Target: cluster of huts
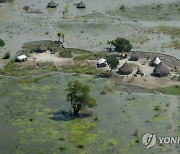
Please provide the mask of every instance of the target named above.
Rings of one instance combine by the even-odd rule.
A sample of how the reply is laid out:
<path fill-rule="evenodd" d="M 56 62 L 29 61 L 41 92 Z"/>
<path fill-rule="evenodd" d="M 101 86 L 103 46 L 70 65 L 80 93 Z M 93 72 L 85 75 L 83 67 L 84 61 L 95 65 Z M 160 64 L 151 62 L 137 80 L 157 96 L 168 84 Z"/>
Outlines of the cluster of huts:
<path fill-rule="evenodd" d="M 154 76 L 158 77 L 162 77 L 166 76 L 171 73 L 170 72 L 169 67 L 161 60 L 160 59 L 157 55 L 155 58 L 150 61 L 149 66 L 150 66 L 154 67 L 152 74 Z M 133 72 L 133 68 L 131 64 L 127 62 L 125 62 L 120 68 L 119 66 L 117 73 L 123 75 L 128 75 L 132 73 Z M 105 59 L 101 58 L 97 63 L 97 67 L 106 67 L 107 65 L 107 61 Z M 134 53 L 130 56 L 129 60 L 132 61 L 137 61 L 139 60 L 139 56 L 135 53 Z M 138 75 L 143 76 L 144 74 L 142 70 L 138 66 L 136 73 L 133 75 L 137 76 Z"/>
<path fill-rule="evenodd" d="M 39 53 L 43 53 L 47 51 L 47 46 L 46 48 L 43 44 L 39 44 L 41 45 L 38 45 L 35 51 L 35 52 Z M 19 55 L 16 57 L 16 61 L 19 62 L 25 62 L 29 59 L 28 58 L 26 55 L 22 54 L 23 55 Z M 53 51 L 52 49 L 51 54 Z"/>
<path fill-rule="evenodd" d="M 57 4 L 54 0 L 52 0 L 47 4 L 47 8 L 56 8 L 58 6 L 58 2 Z M 86 8 L 86 5 L 81 1 L 82 2 L 78 3 L 76 7 L 79 8 Z"/>

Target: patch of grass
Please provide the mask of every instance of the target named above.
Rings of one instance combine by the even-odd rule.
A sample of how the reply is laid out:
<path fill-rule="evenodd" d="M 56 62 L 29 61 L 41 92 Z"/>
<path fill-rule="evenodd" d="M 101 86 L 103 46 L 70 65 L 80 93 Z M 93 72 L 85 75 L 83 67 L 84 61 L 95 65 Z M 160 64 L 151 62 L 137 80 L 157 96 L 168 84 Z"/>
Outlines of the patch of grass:
<path fill-rule="evenodd" d="M 98 70 L 97 71 L 96 67 L 88 65 L 89 64 L 75 63 L 75 65 L 71 66 L 64 66 L 63 69 L 64 72 L 70 73 L 74 72 L 80 74 L 78 73 L 83 74 L 88 74 L 93 75 L 97 74 Z"/>
<path fill-rule="evenodd" d="M 56 66 L 51 63 L 42 62 L 37 65 L 39 66 L 32 64 L 34 65 L 24 65 L 24 63 L 18 63 L 14 61 L 16 60 L 11 60 L 5 67 L 1 72 L 2 74 L 16 76 L 29 75 L 34 74 L 38 74 L 47 72 L 56 71 L 58 70 Z"/>
<path fill-rule="evenodd" d="M 114 90 L 114 88 L 112 84 L 110 83 L 108 84 L 102 89 L 101 94 L 107 94 L 109 92 L 113 92 Z"/>
<path fill-rule="evenodd" d="M 172 47 L 174 47 L 176 49 L 180 49 L 180 41 L 179 40 L 176 40 L 172 41 Z M 180 31 L 180 30 L 179 29 L 179 31 Z"/>
<path fill-rule="evenodd" d="M 164 88 L 160 88 L 156 89 L 155 90 L 164 94 L 171 94 L 176 95 L 180 95 L 180 86 L 176 85 L 178 86 L 172 86 Z"/>
<path fill-rule="evenodd" d="M 64 49 L 60 51 L 59 55 L 62 57 L 68 58 L 72 58 L 72 52 L 68 50 Z"/>
<path fill-rule="evenodd" d="M 173 37 L 176 37 L 180 35 L 180 28 L 176 27 L 162 26 L 159 27 L 159 32 L 163 33 L 165 35 L 169 35 Z"/>
<path fill-rule="evenodd" d="M 127 151 L 129 151 L 131 147 L 135 146 L 136 144 L 136 140 L 133 139 L 131 140 L 126 144 L 124 146 L 122 150 L 123 152 L 127 153 Z"/>
<path fill-rule="evenodd" d="M 90 51 L 83 50 L 74 48 L 67 48 L 67 50 L 69 50 L 72 54 L 72 55 L 76 56 L 74 55 L 78 55 L 90 53 Z"/>
<path fill-rule="evenodd" d="M 131 7 L 126 6 L 126 8 L 125 10 L 123 6 L 118 9 L 114 10 L 111 10 L 108 12 L 110 15 L 123 17 L 128 18 L 133 20 L 135 19 L 147 21 L 163 20 L 164 21 L 175 20 L 177 19 L 178 21 L 178 12 L 179 14 L 177 7 L 175 6 L 179 4 L 177 2 L 175 3 L 167 4 L 166 6 L 164 5 L 158 5 L 152 4 L 151 6 L 147 5 L 143 5 L 139 6 Z M 128 11 L 125 11 L 126 10 Z"/>
<path fill-rule="evenodd" d="M 154 116 L 153 119 L 158 122 L 164 122 L 164 117 L 161 115 L 158 114 Z"/>
<path fill-rule="evenodd" d="M 102 58 L 107 56 L 107 53 L 103 52 L 96 52 L 92 53 L 88 53 L 77 56 L 73 59 L 77 60 L 92 60 Z"/>
<path fill-rule="evenodd" d="M 95 140 L 95 139 L 97 135 L 98 134 L 92 133 L 90 132 L 95 128 L 96 124 L 97 123 L 91 122 L 87 122 L 83 121 L 80 119 L 74 119 L 74 120 L 67 122 L 67 126 L 68 126 L 70 130 L 69 141 L 76 145 L 76 146 L 81 145 L 85 145 L 83 144 L 89 143 Z"/>
<path fill-rule="evenodd" d="M 105 148 L 108 148 L 117 147 L 118 141 L 116 139 L 112 138 L 109 139 L 103 144 Z"/>

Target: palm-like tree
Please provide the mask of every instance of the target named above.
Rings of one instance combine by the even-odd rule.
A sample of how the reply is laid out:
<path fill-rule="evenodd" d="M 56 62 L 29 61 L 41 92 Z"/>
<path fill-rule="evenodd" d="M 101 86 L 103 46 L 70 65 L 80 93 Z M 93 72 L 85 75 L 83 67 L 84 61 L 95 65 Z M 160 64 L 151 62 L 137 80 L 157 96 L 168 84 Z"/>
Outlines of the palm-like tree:
<path fill-rule="evenodd" d="M 64 43 L 64 39 L 65 35 L 62 31 L 61 36 Z"/>
<path fill-rule="evenodd" d="M 61 32 L 58 32 L 57 34 L 59 38 L 59 42 L 60 42 Z"/>

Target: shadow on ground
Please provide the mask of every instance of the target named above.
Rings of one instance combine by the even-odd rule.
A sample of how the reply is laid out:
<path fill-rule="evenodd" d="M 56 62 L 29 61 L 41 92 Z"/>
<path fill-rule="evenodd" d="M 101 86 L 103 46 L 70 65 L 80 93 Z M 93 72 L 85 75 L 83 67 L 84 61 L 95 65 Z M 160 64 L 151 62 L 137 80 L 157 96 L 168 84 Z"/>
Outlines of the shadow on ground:
<path fill-rule="evenodd" d="M 73 120 L 74 119 L 73 114 L 73 112 L 61 110 L 56 112 L 50 113 L 50 114 L 54 116 L 50 117 L 50 119 L 57 121 L 66 121 Z M 89 114 L 85 113 L 79 113 L 79 118 L 85 118 L 89 116 Z"/>

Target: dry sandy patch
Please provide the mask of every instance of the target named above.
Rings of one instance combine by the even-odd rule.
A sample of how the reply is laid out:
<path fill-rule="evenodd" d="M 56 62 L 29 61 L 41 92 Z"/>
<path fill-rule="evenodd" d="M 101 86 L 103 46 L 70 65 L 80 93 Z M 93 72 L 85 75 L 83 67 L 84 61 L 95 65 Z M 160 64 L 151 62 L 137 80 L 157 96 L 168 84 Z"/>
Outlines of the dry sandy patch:
<path fill-rule="evenodd" d="M 48 52 L 44 52 L 46 53 L 31 54 L 31 58 L 30 56 L 29 61 L 44 62 L 52 62 L 56 65 L 58 66 L 73 65 L 74 63 L 73 59 L 71 58 L 64 58 L 60 57 L 55 54 L 52 54 Z"/>

